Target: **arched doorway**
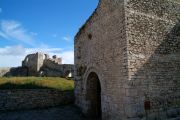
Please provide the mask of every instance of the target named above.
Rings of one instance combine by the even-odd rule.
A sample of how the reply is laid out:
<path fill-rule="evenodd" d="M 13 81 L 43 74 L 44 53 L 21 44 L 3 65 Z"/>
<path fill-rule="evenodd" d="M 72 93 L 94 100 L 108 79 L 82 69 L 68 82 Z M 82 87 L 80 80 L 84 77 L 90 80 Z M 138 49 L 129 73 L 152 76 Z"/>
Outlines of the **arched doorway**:
<path fill-rule="evenodd" d="M 88 105 L 87 116 L 94 118 L 102 119 L 101 118 L 101 111 L 102 113 L 101 108 L 101 87 L 100 82 L 98 76 L 95 72 L 91 72 L 88 77 L 87 79 L 86 88 L 86 99 L 88 103 L 89 107 Z"/>
<path fill-rule="evenodd" d="M 72 72 L 69 70 L 68 70 L 64 73 L 64 77 L 67 78 L 71 78 L 72 76 Z"/>

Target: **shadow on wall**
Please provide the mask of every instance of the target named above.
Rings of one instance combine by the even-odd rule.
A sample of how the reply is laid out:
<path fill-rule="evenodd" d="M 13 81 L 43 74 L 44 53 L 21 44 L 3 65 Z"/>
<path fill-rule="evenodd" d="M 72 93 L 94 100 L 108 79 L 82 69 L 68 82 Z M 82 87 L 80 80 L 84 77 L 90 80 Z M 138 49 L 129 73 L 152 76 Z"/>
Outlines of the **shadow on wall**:
<path fill-rule="evenodd" d="M 149 114 L 154 113 L 159 113 L 159 111 L 166 111 L 167 113 L 167 110 L 172 109 L 180 108 L 180 54 L 180 21 L 176 23 L 176 24 L 164 38 L 165 38 L 155 50 L 153 54 L 146 60 L 145 64 L 138 69 L 137 70 L 131 78 L 131 81 L 128 81 L 128 85 L 133 89 L 138 91 L 137 92 L 139 96 L 133 96 L 137 101 L 141 100 L 142 101 L 138 103 L 138 106 L 141 106 L 139 110 L 136 110 L 138 116 L 144 116 L 146 112 L 147 113 Z M 137 61 L 141 61 L 140 57 Z M 157 117 L 161 117 L 158 114 Z M 148 46 L 148 42 L 147 45 L 145 46 Z M 158 42 L 160 41 L 155 41 Z M 144 96 L 143 98 L 141 97 Z"/>

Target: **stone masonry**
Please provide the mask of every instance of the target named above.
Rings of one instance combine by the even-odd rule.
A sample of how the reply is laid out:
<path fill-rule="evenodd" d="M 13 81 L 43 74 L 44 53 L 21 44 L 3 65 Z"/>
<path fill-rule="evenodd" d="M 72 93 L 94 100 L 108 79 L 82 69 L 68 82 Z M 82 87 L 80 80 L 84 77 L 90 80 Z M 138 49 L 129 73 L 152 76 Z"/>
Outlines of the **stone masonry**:
<path fill-rule="evenodd" d="M 30 54 L 25 57 L 24 61 L 22 61 L 22 67 L 26 67 L 28 70 L 28 76 L 42 76 L 59 77 L 73 77 L 74 69 L 74 65 L 68 64 L 62 64 L 62 59 L 57 57 L 55 54 L 51 59 L 48 54 L 46 54 L 38 52 L 34 54 Z"/>
<path fill-rule="evenodd" d="M 40 69 L 43 65 L 43 61 L 46 59 L 48 59 L 48 55 L 47 54 L 43 54 L 38 52 L 34 54 L 30 54 L 25 57 L 25 58 L 22 62 L 22 67 L 26 67 L 28 70 L 28 76 L 35 76 L 39 74 L 38 71 L 40 71 Z"/>
<path fill-rule="evenodd" d="M 82 27 L 75 37 L 75 87 L 76 105 L 80 107 L 87 116 L 99 118 L 106 120 L 163 120 L 171 118 L 176 118 L 180 113 L 180 0 L 100 0 L 99 5 L 92 15 Z"/>
<path fill-rule="evenodd" d="M 56 77 L 74 77 L 74 65 L 72 64 L 62 64 L 62 59 L 57 57 L 55 54 L 51 59 L 48 54 L 44 54 L 44 53 L 37 52 L 37 53 L 27 55 L 23 61 L 22 62 L 22 66 L 18 67 L 10 68 L 0 68 L 0 76 L 39 76 Z"/>
<path fill-rule="evenodd" d="M 72 92 L 70 91 L 61 91 L 50 89 L 15 89 L 11 90 L 0 90 L 0 113 L 2 113 L 4 111 L 21 110 L 25 110 L 39 108 L 44 108 L 57 106 L 61 105 L 65 105 L 69 103 L 73 103 L 74 99 L 74 96 Z"/>

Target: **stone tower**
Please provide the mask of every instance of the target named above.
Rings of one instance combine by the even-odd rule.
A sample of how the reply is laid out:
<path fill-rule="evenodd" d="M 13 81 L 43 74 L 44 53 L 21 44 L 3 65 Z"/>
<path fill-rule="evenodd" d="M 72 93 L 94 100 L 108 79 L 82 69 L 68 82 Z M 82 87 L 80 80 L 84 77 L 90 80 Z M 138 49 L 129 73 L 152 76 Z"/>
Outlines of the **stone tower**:
<path fill-rule="evenodd" d="M 43 65 L 43 63 L 45 58 L 45 54 L 38 52 L 34 54 L 31 54 L 27 55 L 23 61 L 22 62 L 22 67 L 27 67 L 28 69 L 28 76 L 37 76 L 38 74 L 38 72 Z"/>
<path fill-rule="evenodd" d="M 100 0 L 98 7 L 76 35 L 75 40 L 75 64 L 76 68 L 75 79 L 75 87 L 76 105 L 78 105 L 87 116 L 101 118 L 104 120 L 125 120 L 156 119 L 161 120 L 174 116 L 175 118 L 180 110 L 180 32 L 180 0 Z"/>

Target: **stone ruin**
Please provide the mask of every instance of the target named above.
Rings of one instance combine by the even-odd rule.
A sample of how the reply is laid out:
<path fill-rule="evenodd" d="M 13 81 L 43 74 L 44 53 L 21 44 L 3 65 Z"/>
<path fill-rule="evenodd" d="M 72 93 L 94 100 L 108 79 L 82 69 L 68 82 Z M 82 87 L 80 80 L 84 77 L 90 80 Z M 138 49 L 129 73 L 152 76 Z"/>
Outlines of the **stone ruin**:
<path fill-rule="evenodd" d="M 38 76 L 55 77 L 74 77 L 74 65 L 70 64 L 62 64 L 62 59 L 57 57 L 55 54 L 51 59 L 48 54 L 44 54 L 44 53 L 37 52 L 37 53 L 27 55 L 23 61 L 22 60 L 22 65 L 21 67 L 13 68 L 1 68 L 0 71 L 0 76 Z"/>
<path fill-rule="evenodd" d="M 82 27 L 75 37 L 75 87 L 76 105 L 80 107 L 85 115 L 96 118 L 100 118 L 104 120 L 163 120 L 171 118 L 176 118 L 180 112 L 180 0 L 100 0 L 98 7 L 93 14 Z"/>
<path fill-rule="evenodd" d="M 23 62 L 22 60 L 22 67 L 24 67 L 28 68 L 28 76 L 43 76 L 62 77 L 73 77 L 74 69 L 74 65 L 68 64 L 62 64 L 62 59 L 57 57 L 55 54 L 51 59 L 48 54 L 45 54 L 38 52 L 37 53 L 28 55 L 25 58 Z"/>

